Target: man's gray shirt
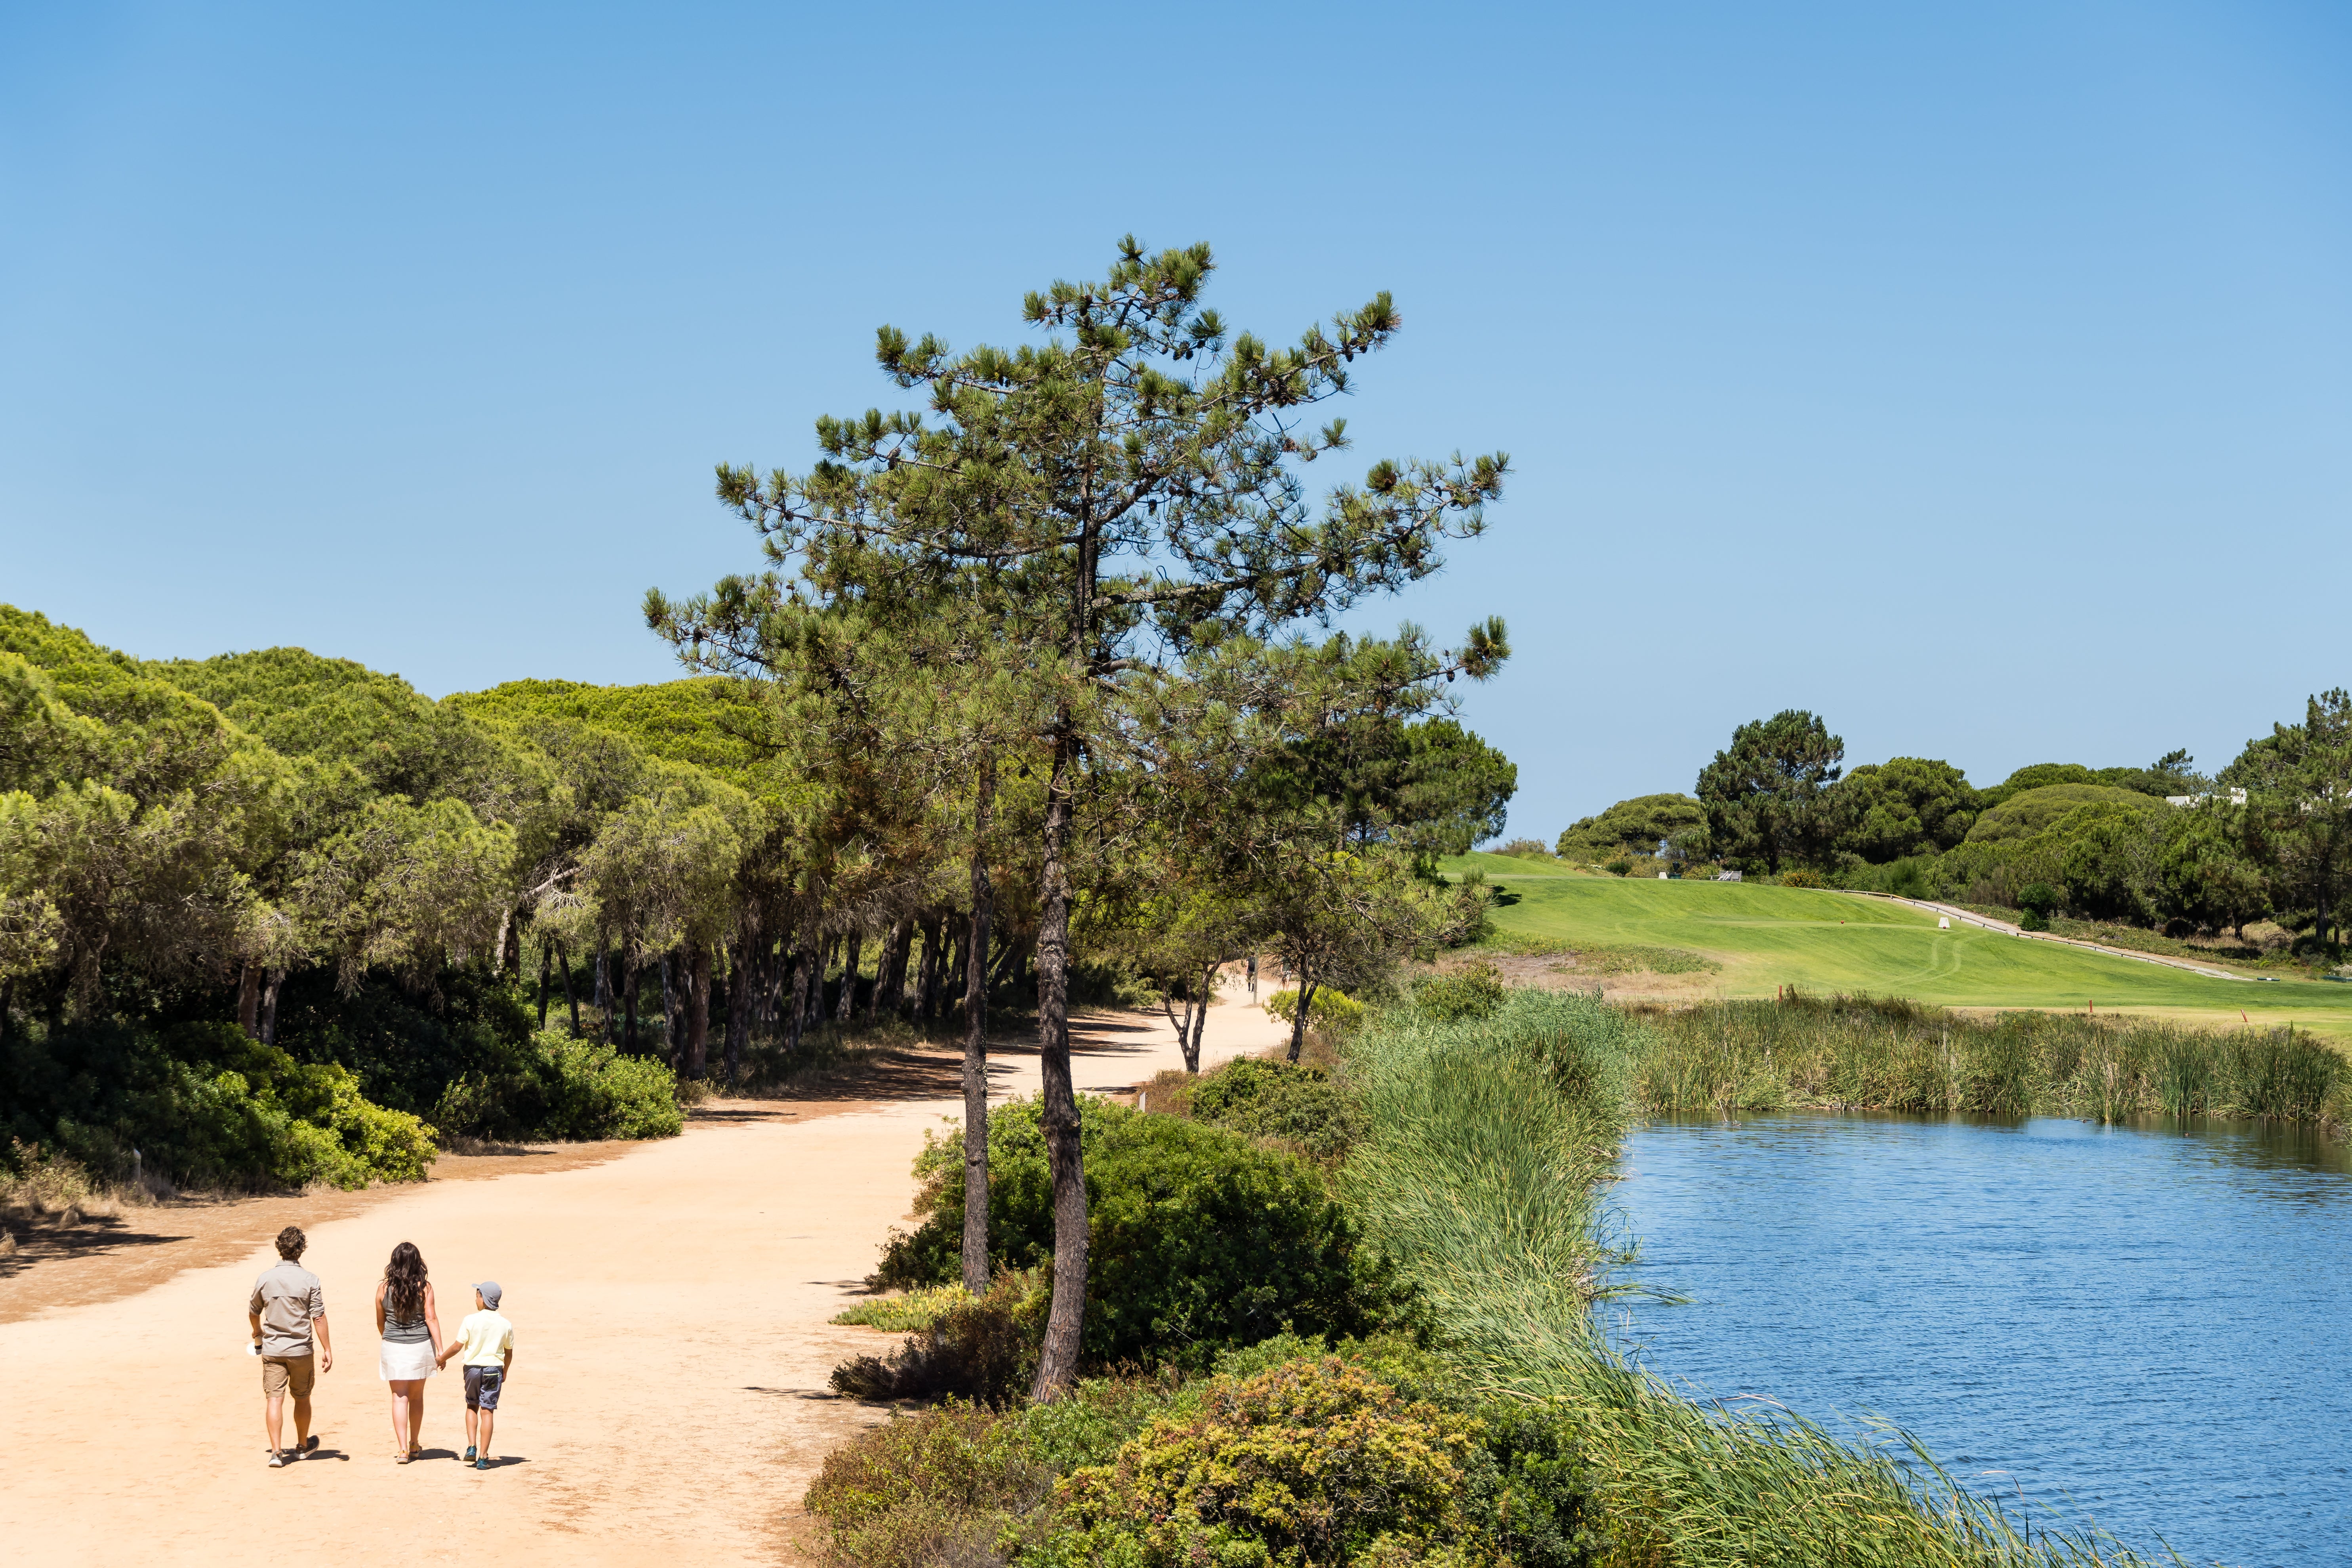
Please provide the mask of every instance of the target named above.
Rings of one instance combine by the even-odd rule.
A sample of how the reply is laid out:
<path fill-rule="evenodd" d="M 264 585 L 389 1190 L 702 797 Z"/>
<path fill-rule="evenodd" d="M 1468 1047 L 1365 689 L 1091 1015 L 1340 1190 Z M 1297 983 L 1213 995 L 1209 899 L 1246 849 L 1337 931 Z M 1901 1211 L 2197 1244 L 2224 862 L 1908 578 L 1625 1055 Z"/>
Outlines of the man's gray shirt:
<path fill-rule="evenodd" d="M 272 1357 L 304 1357 L 313 1353 L 311 1320 L 324 1314 L 322 1286 L 319 1278 L 292 1260 L 282 1260 L 257 1278 L 247 1310 L 261 1316 L 263 1333 L 261 1354 Z"/>

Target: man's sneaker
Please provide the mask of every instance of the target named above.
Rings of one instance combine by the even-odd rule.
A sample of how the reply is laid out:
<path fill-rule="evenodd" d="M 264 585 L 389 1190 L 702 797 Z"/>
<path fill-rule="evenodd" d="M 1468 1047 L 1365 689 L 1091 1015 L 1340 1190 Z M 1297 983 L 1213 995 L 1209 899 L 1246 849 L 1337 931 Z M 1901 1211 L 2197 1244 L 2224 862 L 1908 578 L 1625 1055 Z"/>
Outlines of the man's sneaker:
<path fill-rule="evenodd" d="M 477 1449 L 475 1446 L 469 1445 L 465 1451 L 464 1462 L 470 1464 L 477 1460 Z"/>
<path fill-rule="evenodd" d="M 486 1455 L 475 1459 L 474 1468 L 478 1470 L 488 1470 L 491 1466 Z"/>
<path fill-rule="evenodd" d="M 285 1462 L 285 1457 L 278 1451 L 274 1449 L 270 1451 L 268 1463 L 269 1468 L 282 1468 Z"/>
<path fill-rule="evenodd" d="M 314 1434 L 304 1439 L 298 1451 L 304 1457 L 314 1456 L 319 1447 L 320 1440 L 318 1435 Z"/>

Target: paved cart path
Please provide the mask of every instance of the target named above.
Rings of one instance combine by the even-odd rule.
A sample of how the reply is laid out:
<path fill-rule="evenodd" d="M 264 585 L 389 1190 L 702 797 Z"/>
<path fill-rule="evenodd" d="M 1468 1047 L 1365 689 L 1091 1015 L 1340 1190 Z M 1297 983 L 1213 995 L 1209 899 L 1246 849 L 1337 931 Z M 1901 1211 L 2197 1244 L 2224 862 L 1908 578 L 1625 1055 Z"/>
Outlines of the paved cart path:
<path fill-rule="evenodd" d="M 879 1414 L 827 1394 L 826 1373 L 845 1355 L 891 1342 L 870 1331 L 829 1324 L 874 1264 L 878 1240 L 908 1214 L 911 1158 L 956 1100 L 914 1100 L 812 1120 L 779 1105 L 726 1104 L 677 1137 L 570 1170 L 427 1184 L 311 1226 L 308 1265 L 322 1277 L 337 1358 L 315 1395 L 321 1455 L 278 1471 L 267 1468 L 257 1364 L 246 1352 L 245 1300 L 280 1217 L 234 1263 L 190 1268 L 136 1293 L 0 1323 L 0 1464 L 5 1464 L 7 1557 L 28 1564 L 247 1562 L 257 1552 L 319 1563 L 776 1563 L 807 1528 L 798 1502 L 825 1451 Z M 497 1426 L 497 1469 L 463 1468 L 462 1398 L 454 1368 L 427 1384 L 424 1461 L 395 1466 L 369 1306 L 388 1250 L 404 1238 L 423 1247 L 440 1294 L 445 1332 L 470 1308 L 469 1280 L 499 1279 L 518 1332 L 514 1376 Z M 1181 1061 L 1166 1022 L 1137 1014 L 1079 1020 L 1075 1072 L 1082 1091 L 1127 1088 Z M 1204 1066 L 1278 1042 L 1284 1027 L 1257 1009 L 1228 1005 L 1211 1013 Z M 992 1078 L 998 1097 L 1035 1091 L 1035 1056 L 1000 1055 Z"/>

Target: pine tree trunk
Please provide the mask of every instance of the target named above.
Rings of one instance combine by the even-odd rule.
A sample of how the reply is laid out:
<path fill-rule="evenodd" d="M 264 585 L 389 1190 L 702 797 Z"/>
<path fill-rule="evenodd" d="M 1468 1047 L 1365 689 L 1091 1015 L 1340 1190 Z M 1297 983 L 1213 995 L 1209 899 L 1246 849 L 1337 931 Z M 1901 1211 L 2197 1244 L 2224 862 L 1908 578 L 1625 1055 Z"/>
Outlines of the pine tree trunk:
<path fill-rule="evenodd" d="M 1299 1061 L 1312 999 L 1318 984 L 1303 967 L 1299 973 L 1300 982 L 1297 994 L 1292 1032 L 1286 1059 L 1295 1066 Z"/>
<path fill-rule="evenodd" d="M 542 945 L 542 960 L 538 981 L 538 998 L 537 1003 L 538 1028 L 542 1031 L 546 1028 L 549 1002 L 551 972 L 552 958 L 552 944 Z"/>
<path fill-rule="evenodd" d="M 835 1021 L 845 1026 L 854 1019 L 864 933 L 852 930 L 844 940 L 844 962 L 840 992 L 835 1013 Z"/>
<path fill-rule="evenodd" d="M 706 1077 L 708 1036 L 712 968 L 712 956 L 709 943 L 698 942 L 692 947 L 688 973 L 686 1074 L 691 1079 L 698 1080 Z"/>
<path fill-rule="evenodd" d="M 785 1047 L 788 1053 L 797 1052 L 804 1031 L 812 956 L 804 944 L 794 962 L 786 1032 Z"/>
<path fill-rule="evenodd" d="M 638 1010 L 641 968 L 633 957 L 625 963 L 624 986 L 625 1026 L 623 1049 L 625 1054 L 635 1055 L 638 1049 Z"/>
<path fill-rule="evenodd" d="M 941 998 L 941 1014 L 943 1017 L 954 1012 L 957 1001 L 968 989 L 968 963 L 970 949 L 968 930 L 959 932 L 951 924 L 943 939 L 947 946 L 946 983 Z"/>
<path fill-rule="evenodd" d="M 593 1002 L 600 1016 L 600 1043 L 611 1045 L 613 1002 L 608 969 L 609 941 L 600 931 L 593 976 Z"/>
<path fill-rule="evenodd" d="M 261 972 L 259 964 L 248 961 L 243 966 L 240 973 L 237 1000 L 237 1016 L 240 1027 L 250 1037 L 258 1038 L 257 1014 Z"/>
<path fill-rule="evenodd" d="M 1072 748 L 1066 730 L 1057 730 L 1048 792 L 1041 883 L 1041 919 L 1036 942 L 1039 961 L 1038 1022 L 1042 1075 L 1041 1121 L 1051 1173 L 1055 1224 L 1051 1306 L 1033 1397 L 1041 1403 L 1058 1397 L 1075 1383 L 1083 1332 L 1087 1270 L 1087 1208 L 1070 1058 L 1067 1016 L 1070 900 L 1066 850 L 1072 814 Z"/>
<path fill-rule="evenodd" d="M 671 954 L 666 952 L 659 957 L 658 967 L 665 1037 L 663 1057 L 675 1073 L 681 1068 L 684 1030 L 680 1027 L 683 1000 L 673 978 Z"/>
<path fill-rule="evenodd" d="M 1203 970 L 1200 979 L 1195 1004 L 1190 1022 L 1189 1039 L 1181 1043 L 1187 1072 L 1197 1075 L 1200 1070 L 1201 1045 L 1206 1015 L 1213 992 L 1213 983 L 1218 965 L 1213 963 Z"/>
<path fill-rule="evenodd" d="M 275 1046 L 278 1004 L 282 984 L 288 972 L 282 965 L 267 971 L 262 991 L 259 1021 L 259 1037 L 264 1044 Z"/>
<path fill-rule="evenodd" d="M 928 1022 L 936 1016 L 940 990 L 942 930 L 940 921 L 935 915 L 921 921 L 922 949 L 915 1004 L 916 1017 Z"/>
<path fill-rule="evenodd" d="M 990 940 L 992 892 L 984 853 L 995 785 L 993 758 L 984 754 L 977 775 L 971 876 L 972 906 L 968 946 L 983 961 L 971 965 L 971 983 L 968 994 L 962 1077 L 963 1101 L 964 1211 L 961 1261 L 964 1287 L 974 1295 L 985 1294 L 990 1283 L 987 1146 L 987 1091 L 985 1035 L 986 993 L 982 978 Z"/>
<path fill-rule="evenodd" d="M 564 996 L 569 1013 L 572 1037 L 576 1040 L 582 1037 L 580 1014 L 568 952 L 558 944 L 559 965 L 562 974 Z"/>
<path fill-rule="evenodd" d="M 748 1047 L 757 992 L 760 965 L 755 945 L 740 937 L 730 950 L 728 986 L 728 1021 L 725 1043 L 725 1079 L 730 1089 L 740 1084 L 743 1057 Z"/>

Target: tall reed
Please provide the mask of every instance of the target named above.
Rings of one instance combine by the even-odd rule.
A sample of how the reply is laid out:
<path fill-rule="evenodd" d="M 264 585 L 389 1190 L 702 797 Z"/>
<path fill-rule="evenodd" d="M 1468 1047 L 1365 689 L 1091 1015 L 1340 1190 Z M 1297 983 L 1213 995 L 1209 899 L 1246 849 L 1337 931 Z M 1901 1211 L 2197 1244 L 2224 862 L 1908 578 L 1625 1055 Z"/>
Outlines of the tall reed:
<path fill-rule="evenodd" d="M 1746 1415 L 1692 1401 L 1612 1353 L 1591 1325 L 1591 1302 L 1610 1292 L 1617 1261 L 1600 1194 L 1632 1103 L 1666 1083 L 1741 1082 L 1744 1074 L 1776 1076 L 1798 1037 L 1757 1019 L 1740 1051 L 1701 1061 L 1664 1029 L 1589 998 L 1520 991 L 1488 1019 L 1442 1025 L 1382 1014 L 1349 1047 L 1350 1071 L 1364 1095 L 1371 1131 L 1342 1173 L 1352 1208 L 1432 1306 L 1440 1348 L 1467 1379 L 1500 1394 L 1567 1404 L 1610 1510 L 1612 1568 L 1748 1568 L 1767 1562 L 1877 1568 L 2030 1568 L 2139 1563 L 2130 1552 L 2097 1533 L 2031 1531 L 1997 1504 L 1954 1483 L 1913 1440 L 1888 1427 L 1850 1443 L 1795 1416 Z M 1914 1026 L 1902 1035 L 1903 1051 L 1806 1060 L 1821 1074 L 1876 1072 L 1887 1093 L 1949 1093 L 1981 1072 L 1993 1097 L 2021 1076 L 2011 1037 L 1967 1058 Z M 1908 1025 L 1927 1016 L 1914 1009 L 1888 1016 Z"/>
<path fill-rule="evenodd" d="M 2021 1012 L 1981 1020 L 1887 998 L 1790 996 L 1780 1001 L 1718 1001 L 1679 1010 L 1647 1009 L 1648 1042 L 1632 1074 L 1639 1104 L 1651 1111 L 1771 1110 L 1793 1106 L 1934 1112 L 2046 1113 L 2118 1121 L 2136 1116 L 2202 1114 L 2325 1122 L 2340 1121 L 2352 1062 L 2307 1036 L 2256 1028 L 2212 1032 L 2158 1022 Z"/>

